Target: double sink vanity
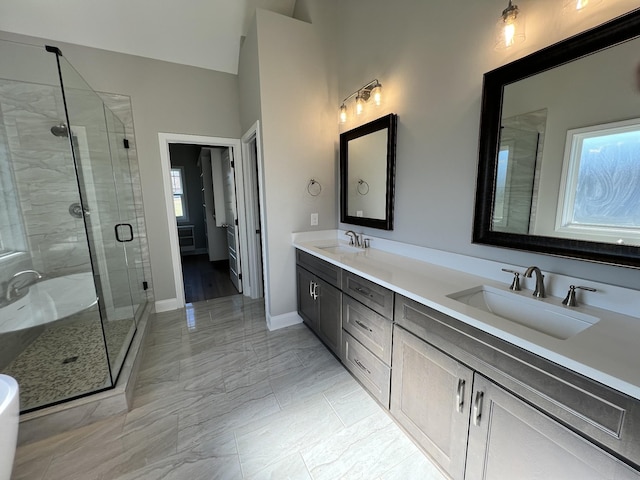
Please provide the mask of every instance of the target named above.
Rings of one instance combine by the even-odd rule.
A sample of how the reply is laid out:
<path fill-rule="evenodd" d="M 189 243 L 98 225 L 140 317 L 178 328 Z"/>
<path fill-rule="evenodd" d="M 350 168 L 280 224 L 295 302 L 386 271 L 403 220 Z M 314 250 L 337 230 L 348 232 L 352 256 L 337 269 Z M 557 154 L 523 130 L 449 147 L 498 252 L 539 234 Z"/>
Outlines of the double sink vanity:
<path fill-rule="evenodd" d="M 397 422 L 451 478 L 596 478 L 639 479 L 640 442 L 640 355 L 634 345 L 640 331 L 640 319 L 604 309 L 583 305 L 568 308 L 559 297 L 534 298 L 531 290 L 511 291 L 507 279 L 503 282 L 375 248 L 382 240 L 372 240 L 374 248 L 354 248 L 336 238 L 305 236 L 294 238 L 297 264 L 298 310 L 304 321 Z"/>
<path fill-rule="evenodd" d="M 453 479 L 640 479 L 640 327 L 638 291 L 601 284 L 579 285 L 576 279 L 508 265 L 347 232 L 352 238 L 348 245 L 342 232 L 293 234 L 297 268 L 298 311 L 303 320 L 428 455 Z M 611 21 L 484 74 L 472 243 L 640 269 L 637 179 L 640 169 L 626 160 L 637 157 L 640 134 L 636 92 L 627 87 L 637 81 L 637 53 L 640 42 L 640 8 Z M 340 223 L 393 231 L 398 116 L 391 114 L 340 135 Z M 533 277 L 524 282 L 529 289 L 518 290 L 519 274 Z M 571 85 L 573 96 L 557 85 Z M 620 133 L 628 133 L 633 140 L 622 141 Z M 512 283 L 502 270 L 515 274 Z M 582 100 L 599 99 L 592 105 Z"/>

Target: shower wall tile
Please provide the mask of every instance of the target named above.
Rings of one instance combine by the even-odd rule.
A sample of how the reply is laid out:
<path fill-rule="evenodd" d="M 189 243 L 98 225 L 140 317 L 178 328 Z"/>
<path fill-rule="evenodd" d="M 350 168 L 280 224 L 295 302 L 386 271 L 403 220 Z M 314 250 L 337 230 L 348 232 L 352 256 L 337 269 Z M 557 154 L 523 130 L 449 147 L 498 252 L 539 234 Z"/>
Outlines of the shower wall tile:
<path fill-rule="evenodd" d="M 14 169 L 22 212 L 22 218 L 31 250 L 33 264 L 51 276 L 87 270 L 91 266 L 83 222 L 71 217 L 68 211 L 69 205 L 79 201 L 75 168 L 69 146 L 69 138 L 52 136 L 50 128 L 65 120 L 61 90 L 57 87 L 0 80 L 0 127 L 5 129 L 8 145 L 8 152 Z M 80 171 L 91 178 L 84 179 L 94 184 L 97 192 L 95 210 L 112 211 L 116 204 L 114 196 L 114 175 L 102 104 L 102 100 L 124 124 L 124 132 L 130 143 L 130 148 L 122 158 L 115 158 L 116 177 L 122 178 L 122 169 L 130 168 L 132 177 L 124 192 L 118 192 L 123 201 L 134 205 L 131 218 L 121 219 L 116 213 L 102 215 L 100 230 L 103 239 L 114 238 L 113 225 L 123 220 L 136 226 L 139 245 L 132 250 L 143 255 L 137 266 L 144 274 L 145 280 L 150 283 L 151 275 L 136 148 L 130 98 L 122 95 L 102 94 L 98 97 L 95 92 L 73 89 L 66 92 L 70 111 L 72 128 L 83 138 L 77 151 L 79 165 L 91 162 L 91 172 Z M 107 246 L 106 262 L 113 262 L 117 251 L 115 244 Z M 120 275 L 129 276 L 128 266 L 122 265 Z M 71 258 L 75 255 L 82 255 L 83 261 Z M 94 228 L 89 221 L 89 233 Z M 0 274 L 0 281 L 5 281 Z"/>

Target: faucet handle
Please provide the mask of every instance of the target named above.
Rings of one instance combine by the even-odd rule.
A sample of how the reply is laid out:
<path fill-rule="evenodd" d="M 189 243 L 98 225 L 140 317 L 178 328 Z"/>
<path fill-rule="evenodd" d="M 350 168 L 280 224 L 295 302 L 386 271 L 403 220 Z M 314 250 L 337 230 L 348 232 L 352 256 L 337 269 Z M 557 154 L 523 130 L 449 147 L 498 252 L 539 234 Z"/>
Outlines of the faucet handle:
<path fill-rule="evenodd" d="M 576 289 L 580 289 L 593 292 L 598 291 L 592 287 L 569 285 L 569 290 L 566 297 L 561 303 L 569 307 L 573 307 L 577 306 L 576 296 L 575 291 Z"/>
<path fill-rule="evenodd" d="M 520 273 L 516 271 L 510 269 L 502 268 L 501 270 L 508 273 L 512 273 L 514 276 L 512 283 L 509 288 L 511 290 L 515 291 L 519 291 L 521 290 L 519 280 Z"/>

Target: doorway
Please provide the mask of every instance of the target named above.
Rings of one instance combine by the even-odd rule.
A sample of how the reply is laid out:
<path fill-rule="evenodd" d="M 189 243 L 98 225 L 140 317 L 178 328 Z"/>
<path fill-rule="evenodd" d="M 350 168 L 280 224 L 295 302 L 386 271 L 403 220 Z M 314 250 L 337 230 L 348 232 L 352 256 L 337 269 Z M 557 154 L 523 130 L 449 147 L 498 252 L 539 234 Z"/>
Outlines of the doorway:
<path fill-rule="evenodd" d="M 169 147 L 171 174 L 171 181 L 176 225 L 177 229 L 185 300 L 187 304 L 241 293 L 241 285 L 238 276 L 235 248 L 229 245 L 235 244 L 236 229 L 226 223 L 226 218 L 235 218 L 236 205 L 233 173 L 230 167 L 229 147 L 204 146 L 195 144 L 171 143 Z"/>
<path fill-rule="evenodd" d="M 243 176 L 240 140 L 189 135 L 160 133 L 159 139 L 173 269 L 176 288 L 176 298 L 172 301 L 162 301 L 160 311 L 182 308 L 185 304 L 224 295 L 242 293 L 249 296 L 243 285 L 255 284 L 257 276 L 262 284 L 262 271 L 258 276 L 251 266 L 256 262 L 249 255 L 247 245 L 247 217 L 245 205 L 257 203 L 260 211 L 260 202 L 257 190 L 245 189 L 245 181 Z M 187 183 L 188 176 L 185 171 L 184 182 L 181 186 L 177 180 L 180 161 L 174 161 L 174 152 L 181 150 L 191 150 L 191 156 L 195 157 L 197 180 L 190 189 Z M 197 216 L 205 217 L 205 223 L 198 228 L 195 222 Z M 262 249 L 257 254 L 262 259 Z M 192 216 L 192 209 L 199 214 Z M 188 205 L 183 209 L 181 201 Z"/>

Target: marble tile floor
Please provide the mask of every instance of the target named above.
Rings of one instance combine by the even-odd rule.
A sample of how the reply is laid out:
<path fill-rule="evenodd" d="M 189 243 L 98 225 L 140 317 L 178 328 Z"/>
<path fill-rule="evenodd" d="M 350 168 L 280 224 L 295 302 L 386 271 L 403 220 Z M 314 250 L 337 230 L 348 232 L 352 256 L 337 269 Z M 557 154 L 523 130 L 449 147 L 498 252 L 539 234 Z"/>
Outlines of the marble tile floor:
<path fill-rule="evenodd" d="M 374 400 L 363 389 L 303 324 L 271 332 L 266 327 L 262 302 L 246 300 L 241 296 L 231 296 L 189 305 L 181 311 L 158 314 L 152 318 L 134 396 L 133 408 L 128 413 L 18 448 L 12 480 L 45 480 L 170 479 L 182 480 L 215 479 L 297 479 L 439 480 L 444 478 Z"/>

